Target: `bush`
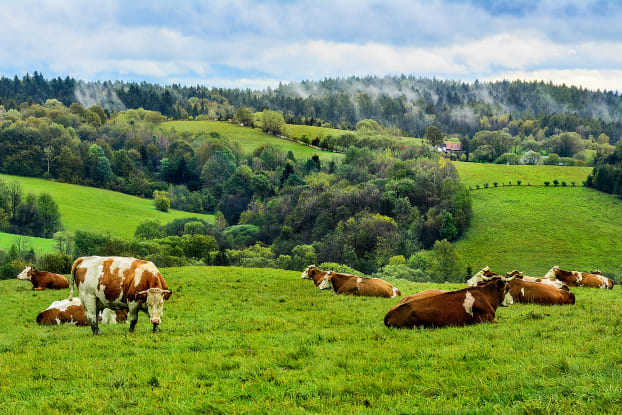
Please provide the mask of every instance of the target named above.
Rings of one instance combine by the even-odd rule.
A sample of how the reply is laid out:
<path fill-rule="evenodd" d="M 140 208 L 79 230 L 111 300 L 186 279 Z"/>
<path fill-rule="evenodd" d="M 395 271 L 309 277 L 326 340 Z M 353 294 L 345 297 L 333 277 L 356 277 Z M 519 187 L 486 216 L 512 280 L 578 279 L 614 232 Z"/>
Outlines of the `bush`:
<path fill-rule="evenodd" d="M 336 272 L 345 273 L 361 276 L 365 275 L 365 274 L 347 265 L 329 262 L 325 262 L 321 264 L 316 268 L 327 271 L 331 270 Z"/>
<path fill-rule="evenodd" d="M 63 253 L 48 253 L 39 259 L 37 267 L 41 270 L 59 274 L 70 274 L 73 262 L 73 258 L 68 255 Z"/>
<path fill-rule="evenodd" d="M 161 196 L 159 197 L 158 197 L 154 200 L 154 204 L 156 208 L 157 209 L 164 212 L 168 212 L 168 211 L 170 207 L 170 201 L 167 197 Z"/>
<path fill-rule="evenodd" d="M 22 272 L 27 265 L 27 264 L 19 260 L 14 260 L 0 266 L 0 280 L 4 280 L 16 278 L 18 274 Z"/>
<path fill-rule="evenodd" d="M 372 277 L 384 279 L 401 279 L 416 282 L 429 282 L 431 281 L 430 277 L 425 274 L 421 269 L 414 269 L 402 264 L 397 265 L 387 265 L 381 269 L 381 271 L 376 273 L 372 275 Z"/>

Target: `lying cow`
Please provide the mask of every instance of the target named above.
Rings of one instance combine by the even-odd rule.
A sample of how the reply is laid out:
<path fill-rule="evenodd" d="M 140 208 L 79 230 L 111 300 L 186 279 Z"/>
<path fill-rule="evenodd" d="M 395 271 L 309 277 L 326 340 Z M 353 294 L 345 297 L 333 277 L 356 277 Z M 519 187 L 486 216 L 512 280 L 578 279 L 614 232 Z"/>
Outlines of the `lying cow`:
<path fill-rule="evenodd" d="M 480 286 L 464 288 L 460 290 L 437 293 L 416 295 L 402 301 L 388 311 L 384 318 L 384 322 L 387 327 L 405 328 L 424 327 L 428 328 L 452 326 L 462 326 L 485 322 L 496 322 L 495 317 L 496 310 L 504 301 L 511 302 L 511 298 L 506 297 L 510 289 L 509 282 L 502 279 L 496 279 Z"/>
<path fill-rule="evenodd" d="M 30 281 L 32 284 L 31 290 L 43 290 L 47 288 L 52 289 L 62 289 L 69 288 L 69 281 L 64 276 L 46 271 L 40 271 L 28 265 L 17 277 L 17 279 Z"/>
<path fill-rule="evenodd" d="M 362 296 L 370 296 L 391 298 L 396 297 L 401 295 L 400 290 L 389 283 L 383 280 L 376 278 L 365 278 L 349 274 L 328 271 L 324 276 L 318 288 L 322 290 L 327 289 L 333 289 L 336 294 L 348 294 Z"/>
<path fill-rule="evenodd" d="M 78 296 L 72 298 L 53 302 L 47 309 L 39 313 L 35 321 L 41 325 L 50 325 L 73 324 L 79 326 L 87 326 L 90 324 L 86 316 L 84 308 Z M 105 308 L 98 316 L 99 321 L 103 324 L 115 324 L 118 322 L 125 322 L 127 318 L 127 313 L 124 309 L 115 311 Z"/>
<path fill-rule="evenodd" d="M 322 282 L 325 275 L 328 271 L 324 271 L 317 268 L 313 265 L 309 265 L 303 272 L 301 275 L 301 279 L 308 279 L 313 281 L 317 288 Z"/>
<path fill-rule="evenodd" d="M 70 297 L 73 297 L 74 282 L 78 289 L 80 299 L 83 305 L 94 335 L 101 334 L 96 317 L 101 310 L 108 308 L 115 310 L 128 310 L 130 326 L 129 331 L 133 333 L 138 317 L 138 311 L 146 312 L 150 316 L 150 320 L 153 325 L 153 332 L 157 332 L 161 321 L 164 300 L 168 300 L 173 293 L 168 288 L 164 279 L 154 264 L 140 259 L 120 257 L 94 257 L 80 257 L 74 263 L 72 269 L 72 283 Z"/>
<path fill-rule="evenodd" d="M 554 278 L 545 277 L 541 278 L 526 276 L 521 272 L 515 270 L 511 272 L 506 274 L 506 277 L 511 277 L 515 276 L 517 279 L 521 279 L 525 281 L 546 284 L 551 285 L 559 289 L 569 291 L 568 286 L 563 282 Z M 470 279 L 466 282 L 468 286 L 475 286 L 486 277 L 498 276 L 500 274 L 496 274 L 491 271 L 488 266 L 483 268 Z"/>
<path fill-rule="evenodd" d="M 560 269 L 559 266 L 553 266 L 544 277 L 557 278 L 570 286 L 579 287 L 589 287 L 605 289 L 612 289 L 614 285 L 614 281 L 613 280 L 603 276 L 598 270 L 597 273 L 591 273 L 575 271 L 565 271 Z"/>

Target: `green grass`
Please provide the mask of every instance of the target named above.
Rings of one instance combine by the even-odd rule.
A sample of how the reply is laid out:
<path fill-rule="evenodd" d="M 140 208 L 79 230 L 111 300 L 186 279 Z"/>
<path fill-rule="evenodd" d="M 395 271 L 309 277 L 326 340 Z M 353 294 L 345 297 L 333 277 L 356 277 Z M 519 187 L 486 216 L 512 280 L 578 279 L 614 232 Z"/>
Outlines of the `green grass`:
<path fill-rule="evenodd" d="M 154 208 L 153 200 L 141 198 L 107 190 L 50 181 L 42 179 L 11 176 L 0 174 L 0 178 L 7 182 L 17 180 L 21 185 L 24 195 L 31 193 L 38 195 L 44 192 L 49 193 L 58 205 L 64 230 L 73 232 L 80 230 L 103 234 L 109 233 L 114 237 L 128 238 L 133 236 L 136 226 L 142 221 L 148 218 L 158 219 L 163 224 L 170 222 L 177 218 L 192 217 L 200 217 L 209 220 L 213 220 L 213 215 L 198 214 L 173 210 L 162 212 Z"/>
<path fill-rule="evenodd" d="M 558 264 L 563 269 L 584 270 L 599 269 L 617 280 L 622 279 L 622 266 L 620 262 L 622 223 L 622 200 L 583 186 L 542 186 L 544 179 L 550 180 L 554 177 L 561 181 L 582 183 L 592 168 L 567 167 L 484 165 L 473 163 L 457 163 L 461 178 L 469 186 L 488 180 L 490 188 L 471 191 L 474 217 L 466 234 L 455 246 L 465 262 L 476 271 L 487 265 L 494 271 L 503 273 L 516 269 L 523 271 L 528 275 L 541 276 L 553 266 Z M 522 186 L 501 186 L 501 183 L 515 182 L 516 178 L 522 180 Z M 539 183 L 541 186 L 526 186 L 526 183 Z M 499 187 L 493 187 L 493 181 L 498 181 Z"/>
<path fill-rule="evenodd" d="M 469 186 L 474 188 L 478 184 L 482 189 L 485 183 L 489 183 L 489 187 L 493 187 L 493 183 L 497 182 L 499 186 L 510 182 L 515 186 L 518 180 L 521 180 L 521 186 L 532 185 L 536 185 L 543 186 L 546 180 L 553 186 L 553 181 L 557 179 L 561 185 L 562 180 L 566 182 L 568 186 L 572 186 L 572 181 L 577 186 L 582 186 L 587 177 L 592 171 L 592 167 L 558 166 L 505 165 L 497 164 L 489 164 L 465 162 L 453 162 L 459 173 L 462 182 Z"/>
<path fill-rule="evenodd" d="M 53 301 L 67 296 L 67 291 L 30 292 L 29 284 L 16 280 L 0 281 L 0 295 L 4 302 L 0 310 L 0 413 L 63 413 L 112 414 L 163 413 L 412 414 L 447 413 L 519 414 L 528 413 L 616 413 L 622 405 L 622 354 L 618 343 L 622 332 L 622 305 L 618 286 L 615 290 L 575 289 L 577 305 L 553 307 L 518 305 L 497 310 L 498 323 L 433 330 L 388 330 L 383 323 L 384 314 L 398 299 L 348 297 L 317 290 L 310 281 L 301 280 L 299 272 L 264 269 L 190 267 L 161 270 L 174 294 L 166 304 L 160 333 L 152 334 L 146 316 L 141 313 L 135 334 L 128 334 L 128 325 L 102 326 L 103 336 L 93 338 L 88 327 L 38 327 L 35 322 L 36 315 Z M 455 288 L 460 285 L 438 285 L 393 281 L 407 295 L 433 287 Z"/>
<path fill-rule="evenodd" d="M 29 248 L 33 248 L 36 254 L 42 254 L 56 251 L 54 240 L 50 239 L 31 237 L 6 233 L 0 233 L 0 249 L 8 250 L 13 245 L 24 245 Z"/>
<path fill-rule="evenodd" d="M 310 158 L 314 155 L 318 155 L 322 160 L 330 160 L 334 158 L 341 158 L 342 154 L 325 151 L 319 151 L 295 142 L 278 138 L 274 136 L 266 134 L 258 130 L 226 122 L 206 121 L 170 121 L 160 124 L 161 128 L 168 130 L 174 129 L 179 132 L 186 131 L 196 134 L 202 132 L 206 133 L 215 132 L 226 138 L 230 139 L 239 143 L 241 147 L 246 153 L 250 153 L 259 146 L 266 144 L 272 144 L 277 146 L 285 152 L 292 151 L 294 155 L 297 159 L 301 159 Z"/>

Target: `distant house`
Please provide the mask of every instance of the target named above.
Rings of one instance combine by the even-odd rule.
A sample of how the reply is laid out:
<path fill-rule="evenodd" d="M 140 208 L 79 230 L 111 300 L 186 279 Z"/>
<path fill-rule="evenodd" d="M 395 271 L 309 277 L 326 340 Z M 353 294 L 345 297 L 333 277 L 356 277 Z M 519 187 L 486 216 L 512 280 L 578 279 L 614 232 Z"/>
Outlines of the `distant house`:
<path fill-rule="evenodd" d="M 446 151 L 461 151 L 461 144 L 459 143 L 455 143 L 446 142 L 444 145 Z"/>

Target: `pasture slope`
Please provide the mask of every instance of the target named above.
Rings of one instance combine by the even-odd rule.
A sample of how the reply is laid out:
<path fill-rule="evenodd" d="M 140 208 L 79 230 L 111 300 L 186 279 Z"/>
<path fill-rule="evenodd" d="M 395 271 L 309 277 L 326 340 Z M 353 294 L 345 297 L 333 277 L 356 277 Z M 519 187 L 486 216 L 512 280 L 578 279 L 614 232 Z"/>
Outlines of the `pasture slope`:
<path fill-rule="evenodd" d="M 133 414 L 145 413 L 276 414 L 431 414 L 618 413 L 622 405 L 622 351 L 619 340 L 622 333 L 622 290 L 574 289 L 578 304 L 570 306 L 515 305 L 497 310 L 498 323 L 430 330 L 390 330 L 383 325 L 383 316 L 399 299 L 350 297 L 319 290 L 294 271 L 208 267 L 161 269 L 174 294 L 165 304 L 160 333 L 152 334 L 146 316 L 141 313 L 135 334 L 128 334 L 128 325 L 102 326 L 103 336 L 93 338 L 88 327 L 37 327 L 36 314 L 67 294 L 67 290 L 31 292 L 27 283 L 15 280 L 0 281 L 0 379 L 0 414 L 46 413 Z M 392 281 L 406 296 L 430 287 L 457 288 L 461 285 L 418 284 L 400 280 Z"/>
<path fill-rule="evenodd" d="M 213 215 L 198 214 L 174 210 L 163 212 L 156 209 L 152 200 L 101 189 L 40 179 L 0 174 L 0 178 L 6 182 L 17 180 L 20 184 L 24 195 L 31 193 L 38 195 L 44 192 L 49 193 L 58 205 L 64 230 L 73 232 L 81 230 L 102 234 L 110 234 L 116 237 L 127 238 L 133 237 L 137 225 L 142 221 L 148 218 L 158 219 L 163 224 L 170 222 L 178 218 L 193 217 L 203 218 L 209 221 L 213 221 Z M 13 241 L 12 236 L 0 238 L 0 242 L 5 240 Z M 0 248 L 7 248 L 3 244 Z"/>
<path fill-rule="evenodd" d="M 457 251 L 474 272 L 487 265 L 494 271 L 503 273 L 517 269 L 533 276 L 543 276 L 553 265 L 558 265 L 563 269 L 590 271 L 599 268 L 605 275 L 618 281 L 622 278 L 622 199 L 583 186 L 583 182 L 591 171 L 589 167 L 531 166 L 484 165 L 473 163 L 455 163 L 462 180 L 471 190 L 474 215 L 470 226 L 464 237 L 455 243 Z M 555 186 L 551 183 L 557 179 L 560 185 Z M 544 181 L 550 181 L 550 186 L 544 186 Z M 485 182 L 490 183 L 488 188 L 482 187 Z M 516 186 L 517 180 L 521 180 L 521 186 Z"/>
<path fill-rule="evenodd" d="M 320 151 L 295 142 L 279 138 L 256 129 L 245 127 L 227 122 L 207 121 L 168 121 L 160 124 L 160 128 L 167 130 L 174 130 L 178 132 L 189 132 L 195 134 L 204 134 L 206 138 L 210 138 L 210 134 L 216 134 L 239 144 L 242 150 L 249 154 L 262 145 L 270 144 L 275 145 L 285 152 L 291 151 L 297 159 L 306 159 L 316 155 L 322 160 L 330 161 L 334 158 L 339 159 L 343 157 L 342 154 L 325 151 Z M 317 134 L 322 135 L 326 129 L 312 130 L 312 127 L 306 127 L 305 131 L 310 131 L 310 136 Z M 294 131 L 299 132 L 300 128 L 294 127 Z"/>

